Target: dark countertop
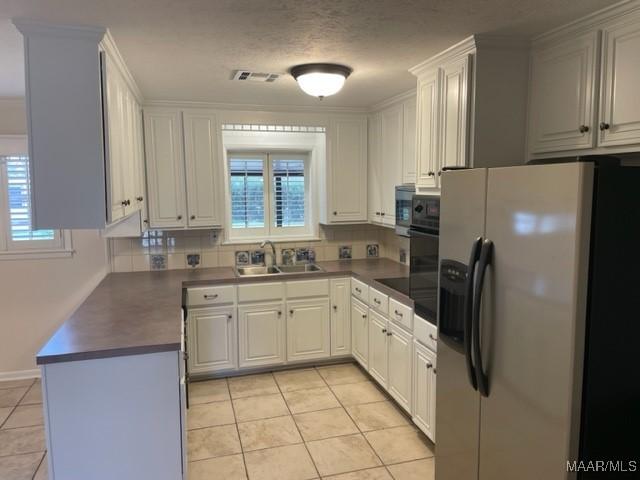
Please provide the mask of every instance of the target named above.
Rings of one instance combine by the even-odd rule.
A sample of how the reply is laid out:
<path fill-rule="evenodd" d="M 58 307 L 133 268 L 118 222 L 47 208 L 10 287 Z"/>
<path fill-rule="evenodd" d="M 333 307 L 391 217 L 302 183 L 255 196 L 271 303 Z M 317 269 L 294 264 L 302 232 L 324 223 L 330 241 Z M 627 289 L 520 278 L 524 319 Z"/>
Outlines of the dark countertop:
<path fill-rule="evenodd" d="M 284 281 L 326 277 L 353 276 L 408 305 L 413 306 L 413 302 L 406 296 L 375 281 L 375 278 L 408 277 L 408 266 L 388 259 L 364 259 L 318 262 L 325 272 L 242 278 L 237 276 L 233 268 L 228 267 L 108 274 L 73 314 L 52 336 L 37 355 L 37 364 L 43 364 L 168 351 L 178 351 L 181 347 L 181 316 L 183 287 L 229 283 L 258 283 L 264 281 Z"/>

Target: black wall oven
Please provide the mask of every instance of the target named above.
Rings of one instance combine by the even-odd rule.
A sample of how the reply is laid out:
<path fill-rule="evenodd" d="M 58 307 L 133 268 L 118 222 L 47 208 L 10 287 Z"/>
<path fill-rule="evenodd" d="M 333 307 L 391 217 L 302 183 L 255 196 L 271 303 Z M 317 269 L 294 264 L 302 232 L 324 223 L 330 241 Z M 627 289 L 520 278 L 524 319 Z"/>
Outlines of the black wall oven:
<path fill-rule="evenodd" d="M 440 197 L 432 195 L 413 195 L 412 202 L 411 225 L 409 230 L 410 242 L 410 296 L 414 301 L 416 314 L 435 325 L 437 324 L 438 286 L 438 264 Z"/>

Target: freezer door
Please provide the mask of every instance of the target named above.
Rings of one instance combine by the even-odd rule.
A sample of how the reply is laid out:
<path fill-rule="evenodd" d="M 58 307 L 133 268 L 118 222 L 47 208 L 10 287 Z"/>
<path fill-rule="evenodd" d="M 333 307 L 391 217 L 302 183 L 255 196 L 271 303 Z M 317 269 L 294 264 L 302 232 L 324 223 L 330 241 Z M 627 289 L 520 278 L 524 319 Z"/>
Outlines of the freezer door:
<path fill-rule="evenodd" d="M 577 457 L 587 286 L 589 235 L 594 172 L 592 164 L 574 163 L 489 169 L 485 237 L 493 242 L 493 258 L 487 270 L 480 321 L 481 358 L 488 381 L 488 396 L 481 399 L 479 479 L 559 480 L 569 478 L 566 461 Z"/>
<path fill-rule="evenodd" d="M 441 268 L 439 306 L 438 362 L 436 400 L 436 429 L 438 436 L 436 447 L 436 480 L 477 480 L 478 470 L 478 452 L 480 401 L 479 394 L 470 383 L 464 352 L 464 342 L 461 316 L 464 310 L 461 306 L 464 289 L 461 283 L 460 272 L 469 262 L 471 248 L 477 238 L 483 236 L 485 218 L 486 168 L 460 171 L 444 172 L 442 177 L 439 257 Z M 444 283 L 442 274 L 446 276 Z"/>

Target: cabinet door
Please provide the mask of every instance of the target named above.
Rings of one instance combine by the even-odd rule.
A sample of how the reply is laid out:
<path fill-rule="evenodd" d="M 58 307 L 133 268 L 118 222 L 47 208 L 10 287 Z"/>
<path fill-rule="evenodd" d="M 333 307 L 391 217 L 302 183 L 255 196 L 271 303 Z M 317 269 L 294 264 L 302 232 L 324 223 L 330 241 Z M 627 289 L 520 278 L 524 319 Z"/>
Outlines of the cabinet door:
<path fill-rule="evenodd" d="M 593 133 L 598 46 L 598 32 L 592 32 L 561 43 L 538 49 L 532 53 L 528 147 L 530 154 L 589 148 L 593 146 Z"/>
<path fill-rule="evenodd" d="M 319 299 L 292 301 L 287 302 L 287 361 L 295 361 L 316 359 L 329 357 L 331 353 L 330 342 L 329 298 L 320 298 Z"/>
<path fill-rule="evenodd" d="M 123 182 L 125 206 L 125 217 L 141 209 L 141 204 L 136 199 L 138 192 L 138 172 L 136 136 L 136 115 L 137 103 L 133 94 L 123 80 L 123 126 L 124 130 L 123 141 L 124 160 L 123 171 Z"/>
<path fill-rule="evenodd" d="M 417 167 L 416 158 L 416 126 L 417 104 L 417 100 L 415 97 L 407 100 L 403 103 L 403 137 L 402 168 L 402 183 L 408 183 L 415 184 Z"/>
<path fill-rule="evenodd" d="M 385 225 L 395 226 L 395 187 L 402 183 L 403 125 L 403 111 L 402 104 L 387 108 L 381 112 L 382 152 L 381 164 L 382 168 L 382 180 L 378 188 L 380 189 L 382 200 L 382 220 Z"/>
<path fill-rule="evenodd" d="M 189 373 L 206 373 L 237 368 L 237 335 L 235 307 L 216 307 L 214 308 L 198 308 L 189 310 L 187 322 L 188 328 L 189 352 Z"/>
<path fill-rule="evenodd" d="M 369 314 L 369 373 L 383 386 L 387 389 L 388 371 L 388 335 L 387 320 L 383 317 L 370 309 Z"/>
<path fill-rule="evenodd" d="M 189 227 L 206 227 L 217 226 L 221 225 L 219 207 L 222 203 L 219 197 L 219 183 L 221 178 L 218 161 L 218 132 L 215 114 L 188 112 L 183 112 L 184 131 L 185 169 L 188 188 L 187 189 L 188 223 Z"/>
<path fill-rule="evenodd" d="M 154 109 L 144 110 L 146 164 L 147 168 L 149 221 L 152 228 L 180 228 L 186 226 L 186 209 L 184 168 L 180 111 L 173 109 Z"/>
<path fill-rule="evenodd" d="M 135 200 L 138 204 L 142 214 L 143 225 L 142 226 L 144 231 L 148 225 L 148 218 L 146 198 L 146 181 L 145 168 L 143 128 L 143 123 L 142 110 L 139 104 L 136 103 L 135 110 L 135 124 L 134 128 L 135 134 L 135 146 L 136 154 L 135 158 L 136 170 L 136 183 Z"/>
<path fill-rule="evenodd" d="M 439 131 L 439 105 L 441 82 L 441 73 L 439 69 L 418 80 L 417 115 L 416 136 L 417 172 L 416 184 L 425 187 L 437 187 L 436 173 L 438 169 Z"/>
<path fill-rule="evenodd" d="M 413 381 L 413 396 L 412 417 L 413 421 L 431 440 L 435 442 L 435 387 L 435 371 L 436 359 L 435 354 L 414 340 Z"/>
<path fill-rule="evenodd" d="M 107 223 L 112 223 L 124 217 L 125 211 L 123 158 L 125 154 L 124 149 L 124 138 L 125 129 L 123 123 L 124 116 L 123 101 L 123 86 L 118 72 L 110 56 L 103 52 L 101 57 L 103 73 L 103 88 L 106 92 L 106 112 L 104 125 L 105 135 L 105 153 L 107 176 Z"/>
<path fill-rule="evenodd" d="M 330 284 L 331 316 L 331 356 L 347 355 L 351 353 L 351 334 L 350 281 L 349 277 L 341 279 L 331 279 Z"/>
<path fill-rule="evenodd" d="M 332 120 L 330 130 L 330 159 L 328 177 L 329 200 L 328 205 L 328 223 L 341 222 L 362 222 L 367 220 L 367 121 L 366 116 L 360 117 L 340 118 Z"/>
<path fill-rule="evenodd" d="M 381 143 L 382 132 L 381 131 L 381 113 L 376 113 L 369 116 L 368 123 L 368 213 L 369 221 L 373 223 L 382 223 L 382 198 L 381 191 L 379 187 L 382 183 L 382 166 Z"/>
<path fill-rule="evenodd" d="M 388 354 L 388 391 L 394 398 L 407 412 L 411 413 L 412 391 L 412 336 L 390 322 L 389 321 Z"/>
<path fill-rule="evenodd" d="M 439 167 L 436 173 L 439 178 L 442 167 L 455 166 L 465 166 L 467 162 L 468 129 L 469 117 L 469 86 L 471 63 L 471 56 L 467 55 L 463 58 L 444 65 L 442 69 L 441 130 L 441 150 Z"/>
<path fill-rule="evenodd" d="M 285 340 L 284 336 L 285 328 L 284 305 L 281 301 L 272 303 L 266 303 L 242 305 L 238 306 L 239 334 L 239 367 L 251 367 L 280 364 L 285 362 Z"/>
<path fill-rule="evenodd" d="M 368 307 L 360 301 L 352 297 L 351 301 L 352 353 L 358 362 L 366 369 L 368 368 L 369 351 L 368 326 Z"/>
<path fill-rule="evenodd" d="M 602 50 L 602 75 L 599 131 L 598 144 L 604 146 L 622 145 L 640 143 L 640 96 L 637 89 L 640 84 L 640 63 L 639 59 L 640 45 L 640 24 L 637 16 L 633 22 L 611 27 L 603 31 Z"/>

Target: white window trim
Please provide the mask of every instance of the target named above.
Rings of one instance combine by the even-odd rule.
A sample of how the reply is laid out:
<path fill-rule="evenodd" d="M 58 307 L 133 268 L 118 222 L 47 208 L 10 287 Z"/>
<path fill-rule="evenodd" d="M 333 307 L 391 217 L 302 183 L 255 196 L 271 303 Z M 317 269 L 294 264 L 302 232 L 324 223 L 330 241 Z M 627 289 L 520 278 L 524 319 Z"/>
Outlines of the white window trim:
<path fill-rule="evenodd" d="M 282 148 L 276 149 L 272 147 L 257 152 L 254 148 L 230 148 L 225 144 L 224 157 L 225 181 L 225 217 L 226 221 L 225 236 L 223 244 L 247 244 L 268 238 L 274 241 L 281 242 L 310 241 L 319 240 L 317 222 L 314 207 L 315 203 L 314 198 L 315 190 L 312 180 L 313 159 L 315 155 L 315 149 L 305 150 L 290 148 Z M 246 154 L 248 158 L 259 158 L 263 160 L 265 167 L 263 171 L 264 182 L 265 228 L 233 229 L 231 219 L 230 173 L 228 159 L 230 154 Z M 268 160 L 269 157 L 277 159 L 293 158 L 297 154 L 304 155 L 305 173 L 305 223 L 310 227 L 285 227 L 279 228 L 271 225 L 274 215 L 274 207 L 271 197 L 273 168 L 272 168 L 273 160 Z"/>
<path fill-rule="evenodd" d="M 6 187 L 6 170 L 4 165 L 0 163 L 0 260 L 38 259 L 71 257 L 75 253 L 73 249 L 71 232 L 67 230 L 56 230 L 54 240 L 44 241 L 38 245 L 38 241 L 29 241 L 19 242 L 11 240 L 9 232 L 9 224 L 8 193 Z M 27 135 L 0 135 L 0 157 L 9 156 L 28 156 Z"/>

